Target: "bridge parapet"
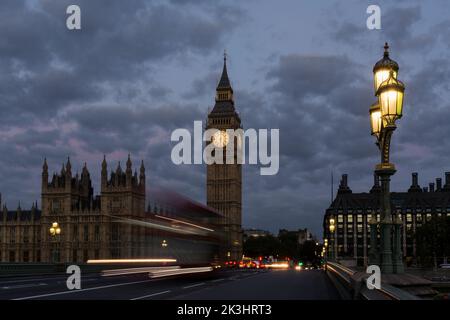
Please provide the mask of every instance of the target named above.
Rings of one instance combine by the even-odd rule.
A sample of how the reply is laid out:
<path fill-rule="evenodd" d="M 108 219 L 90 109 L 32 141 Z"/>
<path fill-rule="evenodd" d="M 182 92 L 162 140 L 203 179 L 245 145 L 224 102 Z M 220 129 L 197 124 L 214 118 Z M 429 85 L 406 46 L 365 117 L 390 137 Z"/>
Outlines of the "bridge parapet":
<path fill-rule="evenodd" d="M 362 272 L 358 272 L 340 264 L 335 262 L 327 262 L 327 274 L 333 282 L 343 299 L 360 300 L 419 300 L 421 299 L 403 290 L 388 284 L 382 281 L 380 290 L 376 288 L 372 289 L 368 289 L 367 282 L 368 274 Z"/>

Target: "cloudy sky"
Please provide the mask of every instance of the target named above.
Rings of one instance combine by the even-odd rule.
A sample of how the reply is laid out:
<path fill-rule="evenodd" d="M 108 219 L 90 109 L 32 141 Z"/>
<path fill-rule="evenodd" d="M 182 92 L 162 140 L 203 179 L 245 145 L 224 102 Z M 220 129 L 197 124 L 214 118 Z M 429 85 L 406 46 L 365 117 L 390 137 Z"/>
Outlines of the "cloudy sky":
<path fill-rule="evenodd" d="M 330 201 L 330 175 L 333 170 L 336 182 L 342 173 L 349 173 L 349 185 L 355 193 L 370 190 L 374 166 L 380 156 L 369 131 L 368 107 L 375 101 L 372 90 L 372 66 L 381 57 L 385 40 L 391 44 L 391 57 L 400 64 L 399 77 L 407 86 L 404 115 L 393 138 L 393 157 L 398 170 L 393 179 L 393 190 L 400 191 L 409 188 L 411 171 L 419 171 L 419 183 L 424 186 L 450 169 L 450 54 L 450 3 L 446 0 L 412 1 L 306 1 L 264 1 L 258 0 L 236 1 L 182 0 L 163 1 L 49 0 L 2 0 L 0 4 L 0 191 L 10 210 L 20 201 L 25 208 L 40 197 L 40 178 L 43 159 L 47 156 L 50 171 L 59 171 L 64 160 L 70 155 L 74 172 L 86 161 L 98 193 L 100 163 L 105 153 L 111 170 L 130 153 L 136 165 L 143 158 L 147 167 L 148 186 L 168 188 L 205 203 L 205 167 L 201 165 L 174 165 L 170 160 L 171 144 L 170 135 L 175 128 L 193 129 L 193 120 L 203 120 L 214 103 L 215 88 L 221 73 L 223 50 L 228 52 L 228 70 L 235 92 L 236 106 L 246 128 L 280 128 L 280 172 L 274 176 L 260 176 L 258 166 L 245 166 L 243 176 L 243 227 L 264 228 L 276 233 L 279 228 L 295 229 L 306 226 L 321 236 L 322 216 Z M 81 6 L 82 31 L 68 31 L 65 25 L 66 8 L 70 3 Z M 382 30 L 369 31 L 366 27 L 366 9 L 369 4 L 379 4 L 382 11 Z"/>

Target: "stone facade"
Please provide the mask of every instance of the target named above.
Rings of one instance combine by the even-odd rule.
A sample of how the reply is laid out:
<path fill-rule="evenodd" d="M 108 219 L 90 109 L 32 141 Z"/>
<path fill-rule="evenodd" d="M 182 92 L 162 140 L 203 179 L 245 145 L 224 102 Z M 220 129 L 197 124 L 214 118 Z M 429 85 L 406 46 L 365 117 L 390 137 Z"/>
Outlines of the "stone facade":
<path fill-rule="evenodd" d="M 235 150 L 235 160 L 233 164 L 212 164 L 207 166 L 207 205 L 217 210 L 223 214 L 222 227 L 224 234 L 223 246 L 221 250 L 223 259 L 241 260 L 242 256 L 242 231 L 241 227 L 242 221 L 242 165 L 237 163 L 236 158 L 236 149 L 238 145 L 236 140 L 234 144 Z M 234 106 L 233 90 L 228 77 L 226 63 L 226 59 L 224 59 L 224 65 L 222 75 L 216 90 L 216 100 L 214 108 L 208 115 L 206 129 L 214 128 L 222 131 L 224 135 L 227 129 L 237 129 L 241 128 L 241 120 Z M 222 149 L 224 156 L 226 152 L 227 142 Z"/>
<path fill-rule="evenodd" d="M 53 174 L 49 182 L 48 166 L 45 159 L 42 172 L 42 188 L 41 211 L 34 203 L 31 210 L 23 211 L 20 207 L 15 211 L 8 211 L 4 204 L 0 216 L 0 262 L 85 262 L 90 259 L 127 258 L 136 258 L 145 256 L 150 248 L 144 244 L 151 234 L 144 227 L 120 222 L 126 219 L 142 219 L 146 217 L 145 204 L 145 169 L 142 161 L 138 174 L 132 171 L 132 160 L 128 157 L 125 171 L 118 165 L 115 171 L 111 171 L 108 178 L 106 158 L 102 161 L 101 182 L 101 194 L 94 196 L 90 175 L 85 163 L 81 175 L 73 175 L 70 159 L 63 165 L 59 174 Z M 61 234 L 50 236 L 49 229 L 53 222 L 57 222 L 61 230 Z"/>
<path fill-rule="evenodd" d="M 324 239 L 328 239 L 329 253 L 332 249 L 338 259 L 355 259 L 359 265 L 367 265 L 370 246 L 370 224 L 371 216 L 375 215 L 378 222 L 380 221 L 380 183 L 377 176 L 374 176 L 374 184 L 369 193 L 353 193 L 348 184 L 346 173 L 342 177 L 336 197 L 330 206 L 326 211 L 323 222 L 324 234 Z M 407 265 L 415 264 L 417 256 L 416 251 L 417 247 L 414 235 L 416 228 L 425 222 L 431 220 L 433 216 L 450 216 L 450 174 L 448 171 L 445 175 L 445 185 L 442 185 L 442 178 L 437 178 L 436 183 L 430 183 L 428 187 L 423 188 L 419 186 L 417 173 L 412 173 L 412 183 L 407 192 L 391 192 L 391 205 L 393 220 L 401 222 L 401 239 L 403 258 Z M 334 233 L 329 232 L 330 218 L 335 219 L 335 229 Z M 380 236 L 378 232 L 378 241 Z"/>

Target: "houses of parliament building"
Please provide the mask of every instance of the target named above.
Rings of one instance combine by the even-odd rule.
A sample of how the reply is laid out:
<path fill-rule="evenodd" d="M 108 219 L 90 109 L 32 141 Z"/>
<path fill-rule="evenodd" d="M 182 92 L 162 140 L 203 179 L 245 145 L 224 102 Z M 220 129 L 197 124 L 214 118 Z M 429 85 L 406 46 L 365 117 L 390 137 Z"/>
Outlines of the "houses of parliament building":
<path fill-rule="evenodd" d="M 139 219 L 145 217 L 145 169 L 142 161 L 138 175 L 136 170 L 133 175 L 131 160 L 129 156 L 124 171 L 119 164 L 115 170 L 108 175 L 106 158 L 102 161 L 101 180 L 101 195 L 94 196 L 90 174 L 85 164 L 80 175 L 73 175 L 70 158 L 63 166 L 59 174 L 54 173 L 49 181 L 48 165 L 45 159 L 42 170 L 41 199 L 41 209 L 35 202 L 30 210 L 23 210 L 20 206 L 15 210 L 11 211 L 3 204 L 0 213 L 0 262 L 7 262 L 84 262 L 90 259 L 128 257 L 136 257 L 142 255 L 145 249 L 143 245 L 145 230 L 137 226 L 115 223 L 115 217 Z M 61 231 L 60 235 L 53 236 L 49 233 L 49 229 L 56 221 Z"/>
<path fill-rule="evenodd" d="M 108 165 L 105 157 L 101 165 L 101 180 L 100 195 L 94 195 L 90 173 L 85 163 L 81 174 L 73 174 L 70 159 L 62 166 L 61 171 L 50 176 L 47 161 L 43 162 L 41 188 L 41 209 L 36 201 L 29 210 L 23 210 L 20 206 L 15 210 L 8 210 L 0 199 L 0 262 L 85 262 L 90 259 L 103 259 L 147 257 L 153 253 L 150 243 L 155 242 L 154 232 L 139 224 L 119 223 L 117 219 L 143 221 L 154 214 L 149 206 L 146 210 L 146 179 L 144 163 L 140 164 L 139 172 L 133 170 L 130 155 L 123 170 L 120 164 L 108 174 Z M 202 208 L 203 220 L 206 213 L 219 217 L 217 223 L 224 236 L 220 248 L 220 258 L 239 260 L 242 255 L 241 204 L 242 193 L 241 185 L 241 164 L 213 164 L 207 166 L 206 196 L 208 208 Z M 228 76 L 225 56 L 223 70 L 216 91 L 215 106 L 208 116 L 207 128 L 217 128 L 222 135 L 228 128 L 241 128 L 241 120 L 235 109 L 233 91 Z M 49 231 L 53 223 L 57 223 L 60 233 L 51 235 Z M 225 152 L 227 143 L 219 147 Z"/>

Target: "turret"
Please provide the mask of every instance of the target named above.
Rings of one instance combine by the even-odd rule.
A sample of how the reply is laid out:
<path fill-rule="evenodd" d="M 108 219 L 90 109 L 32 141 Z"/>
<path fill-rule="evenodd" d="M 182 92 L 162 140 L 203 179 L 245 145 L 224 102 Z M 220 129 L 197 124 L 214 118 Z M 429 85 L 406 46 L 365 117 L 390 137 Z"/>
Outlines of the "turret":
<path fill-rule="evenodd" d="M 72 175 L 71 167 L 72 169 L 71 165 L 70 158 L 68 157 L 66 165 L 66 177 L 67 175 L 70 179 Z"/>
<path fill-rule="evenodd" d="M 30 214 L 30 219 L 31 223 L 34 223 L 35 216 L 37 208 L 37 202 L 35 203 L 33 202 Z"/>
<path fill-rule="evenodd" d="M 3 213 L 3 224 L 5 225 L 7 218 L 8 211 L 6 205 L 7 204 L 4 204 L 2 209 Z"/>
<path fill-rule="evenodd" d="M 130 156 L 130 154 L 128 154 L 128 158 L 126 164 L 126 186 L 129 188 L 133 187 L 132 186 L 132 164 Z"/>
<path fill-rule="evenodd" d="M 44 160 L 44 161 L 42 173 L 42 191 L 46 190 L 48 185 L 48 167 L 47 162 L 45 157 Z"/>
<path fill-rule="evenodd" d="M 20 221 L 21 219 L 21 212 L 22 214 L 21 210 L 22 212 L 20 202 L 19 200 L 18 206 L 16 212 L 17 213 L 16 216 L 17 221 Z"/>
<path fill-rule="evenodd" d="M 72 184 L 72 175 L 70 159 L 68 156 L 67 160 L 65 174 L 65 187 L 67 191 L 70 191 Z"/>
<path fill-rule="evenodd" d="M 105 154 L 102 162 L 101 179 L 101 185 L 102 191 L 107 185 L 107 167 L 106 156 Z"/>
<path fill-rule="evenodd" d="M 140 171 L 139 184 L 145 188 L 145 169 L 143 159 L 141 162 Z"/>

